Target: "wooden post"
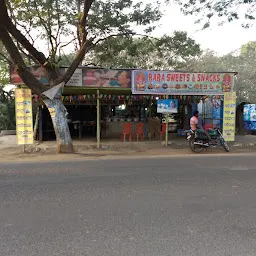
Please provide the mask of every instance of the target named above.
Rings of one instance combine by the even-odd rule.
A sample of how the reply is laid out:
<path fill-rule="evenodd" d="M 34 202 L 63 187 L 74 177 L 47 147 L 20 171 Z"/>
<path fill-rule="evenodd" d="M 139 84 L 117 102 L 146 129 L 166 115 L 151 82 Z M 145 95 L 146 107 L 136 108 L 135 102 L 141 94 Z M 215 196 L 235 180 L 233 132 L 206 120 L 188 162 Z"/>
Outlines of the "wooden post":
<path fill-rule="evenodd" d="M 37 133 L 39 129 L 38 130 L 39 126 L 39 113 L 40 109 L 39 111 L 39 106 L 37 107 L 37 111 L 34 127 L 34 132 L 33 130 L 34 135 L 33 136 L 35 141 L 37 137 Z"/>
<path fill-rule="evenodd" d="M 165 140 L 165 144 L 167 148 L 168 145 L 168 128 L 169 130 L 168 123 L 168 119 L 169 115 L 166 113 L 165 117 L 166 119 L 166 129 Z"/>
<path fill-rule="evenodd" d="M 148 110 L 149 114 L 150 119 L 152 116 L 152 100 L 150 95 L 150 100 L 148 109 L 149 111 Z"/>
<path fill-rule="evenodd" d="M 99 150 L 100 146 L 100 132 L 101 124 L 100 109 L 100 101 L 99 90 L 97 90 L 97 147 Z"/>
<path fill-rule="evenodd" d="M 39 142 L 42 142 L 43 140 L 43 113 L 42 113 L 43 111 L 42 106 L 39 106 Z"/>

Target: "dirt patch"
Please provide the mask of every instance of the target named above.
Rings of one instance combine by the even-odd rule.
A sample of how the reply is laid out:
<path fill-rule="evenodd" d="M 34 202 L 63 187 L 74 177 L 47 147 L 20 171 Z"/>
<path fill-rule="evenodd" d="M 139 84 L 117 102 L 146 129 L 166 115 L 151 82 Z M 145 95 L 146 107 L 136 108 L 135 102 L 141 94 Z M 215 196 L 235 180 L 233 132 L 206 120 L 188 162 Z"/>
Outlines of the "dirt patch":
<path fill-rule="evenodd" d="M 158 141 L 124 143 L 118 141 L 110 143 L 110 142 L 104 144 L 98 149 L 95 142 L 81 141 L 74 141 L 75 154 L 56 154 L 56 146 L 54 141 L 40 143 L 36 143 L 33 145 L 27 145 L 24 153 L 22 146 L 16 144 L 16 136 L 8 135 L 10 136 L 0 136 L 0 151 L 1 155 L 0 162 L 27 161 L 59 161 L 81 159 L 95 159 L 104 157 L 123 156 L 121 157 L 130 156 L 164 156 L 168 155 L 173 156 L 177 155 L 182 156 L 194 154 L 186 144 L 181 145 L 173 143 L 170 143 L 167 148 L 163 144 Z M 233 147 L 230 153 L 245 153 L 256 152 L 256 146 L 252 146 L 250 147 Z M 201 153 L 202 154 L 227 154 L 222 147 L 217 148 L 211 148 Z"/>

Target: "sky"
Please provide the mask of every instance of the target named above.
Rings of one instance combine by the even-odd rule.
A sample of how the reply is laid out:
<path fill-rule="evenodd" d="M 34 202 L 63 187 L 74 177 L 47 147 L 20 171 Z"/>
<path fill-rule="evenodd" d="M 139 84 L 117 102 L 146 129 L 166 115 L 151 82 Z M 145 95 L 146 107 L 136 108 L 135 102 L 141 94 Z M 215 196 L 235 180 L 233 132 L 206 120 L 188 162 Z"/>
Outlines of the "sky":
<path fill-rule="evenodd" d="M 153 33 L 154 36 L 160 36 L 164 34 L 171 34 L 174 30 L 187 31 L 188 35 L 201 45 L 202 49 L 206 49 L 208 48 L 214 51 L 218 54 L 221 55 L 229 53 L 240 48 L 241 45 L 245 44 L 250 41 L 256 41 L 256 37 L 255 28 L 244 29 L 241 25 L 241 21 L 234 21 L 230 23 L 227 23 L 222 26 L 219 26 L 216 24 L 205 30 L 201 30 L 202 25 L 195 25 L 194 22 L 197 18 L 194 16 L 184 16 L 179 9 L 178 5 L 172 4 L 168 10 L 165 14 L 161 21 L 161 27 L 157 28 Z"/>
<path fill-rule="evenodd" d="M 203 50 L 210 49 L 214 51 L 219 55 L 223 55 L 238 50 L 242 45 L 247 43 L 250 41 L 256 41 L 255 27 L 247 29 L 241 27 L 241 20 L 236 21 L 228 22 L 221 26 L 216 25 L 220 21 L 218 18 L 214 19 L 215 23 L 208 28 L 204 30 L 201 29 L 204 24 L 197 25 L 194 23 L 197 18 L 196 16 L 186 16 L 180 11 L 180 7 L 172 2 L 172 4 L 167 6 L 165 5 L 163 6 L 164 10 L 164 15 L 160 21 L 159 25 L 151 35 L 157 37 L 161 36 L 165 34 L 171 35 L 175 31 L 186 31 L 190 37 L 192 37 L 196 42 L 200 44 Z M 43 50 L 41 42 L 37 41 L 36 46 L 40 46 L 41 50 L 47 54 L 48 52 L 46 45 Z M 65 47 L 65 53 L 74 51 L 73 45 L 68 45 L 70 46 Z M 143 28 L 134 28 L 139 33 L 143 33 Z M 144 4 L 150 3 L 155 0 L 143 0 Z M 141 0 L 134 0 L 135 2 Z"/>

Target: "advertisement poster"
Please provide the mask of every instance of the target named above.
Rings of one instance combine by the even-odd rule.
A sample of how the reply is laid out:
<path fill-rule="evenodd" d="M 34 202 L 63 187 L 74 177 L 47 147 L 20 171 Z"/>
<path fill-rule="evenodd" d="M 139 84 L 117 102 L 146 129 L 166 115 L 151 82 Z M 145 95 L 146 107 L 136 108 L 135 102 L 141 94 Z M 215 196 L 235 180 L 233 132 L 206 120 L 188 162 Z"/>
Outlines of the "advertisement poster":
<path fill-rule="evenodd" d="M 215 94 L 222 95 L 226 92 L 230 92 L 233 91 L 234 81 L 234 73 L 179 73 L 164 71 L 152 71 L 136 70 L 132 72 L 132 90 L 133 94 L 141 94 L 172 95 L 211 95 Z"/>
<path fill-rule="evenodd" d="M 32 109 L 31 90 L 29 89 L 16 89 L 15 92 L 15 97 L 16 119 L 16 125 L 17 143 L 20 145 L 33 144 L 33 120 Z"/>
<path fill-rule="evenodd" d="M 167 99 L 163 100 L 157 100 L 157 113 L 178 113 L 178 100 L 176 99 Z"/>
<path fill-rule="evenodd" d="M 42 67 L 30 67 L 30 72 L 43 84 L 47 84 L 49 83 L 45 69 Z M 16 69 L 11 66 L 10 82 L 12 84 L 16 84 L 20 85 L 24 84 L 24 83 L 18 74 Z"/>
<path fill-rule="evenodd" d="M 73 86 L 78 87 L 85 86 L 83 87 L 102 88 L 100 87 L 109 88 L 131 88 L 131 70 L 118 70 L 104 69 L 82 68 L 78 68 L 70 79 L 65 86 Z M 41 67 L 30 67 L 30 72 L 34 74 L 41 83 L 45 84 L 49 83 L 45 69 Z M 15 69 L 11 67 L 10 78 L 11 84 L 15 84 L 19 85 L 24 84 L 22 80 Z M 60 68 L 59 72 L 62 76 L 68 68 Z"/>
<path fill-rule="evenodd" d="M 234 92 L 232 93 L 225 93 L 224 96 L 224 104 L 223 123 L 223 137 L 224 137 L 226 141 L 235 141 L 235 130 L 236 110 L 236 93 Z"/>
<path fill-rule="evenodd" d="M 245 105 L 244 106 L 244 110 L 243 114 L 244 120 L 244 128 L 247 130 L 256 130 L 256 104 L 247 104 Z"/>
<path fill-rule="evenodd" d="M 94 87 L 99 88 L 103 87 L 114 88 L 131 88 L 131 71 L 129 70 L 118 70 L 98 69 L 83 69 L 83 86 L 90 87 Z"/>
<path fill-rule="evenodd" d="M 212 99 L 211 99 L 213 107 L 212 115 L 213 121 L 214 126 L 220 125 L 221 111 L 221 100 L 219 96 L 212 96 Z"/>

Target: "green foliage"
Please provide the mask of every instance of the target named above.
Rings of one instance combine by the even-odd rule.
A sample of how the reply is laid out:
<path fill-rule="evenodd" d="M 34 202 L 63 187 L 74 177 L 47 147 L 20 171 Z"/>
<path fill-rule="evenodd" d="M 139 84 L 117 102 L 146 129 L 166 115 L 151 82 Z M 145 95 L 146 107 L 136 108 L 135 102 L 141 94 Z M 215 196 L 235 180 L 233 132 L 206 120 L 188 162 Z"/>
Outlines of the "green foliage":
<path fill-rule="evenodd" d="M 256 47 L 256 42 L 254 41 L 250 42 L 249 42 L 246 44 L 241 46 L 241 55 L 246 56 L 254 55 Z"/>
<path fill-rule="evenodd" d="M 132 27 L 133 25 L 142 26 L 146 26 L 145 30 L 150 31 L 152 23 L 156 21 L 159 21 L 162 15 L 159 4 L 143 4 L 143 1 L 134 3 L 136 2 L 132 0 L 107 0 L 103 1 L 95 1 L 89 14 L 88 23 L 87 27 L 89 32 L 93 35 L 103 36 L 103 37 L 111 33 L 130 33 L 134 31 Z"/>
<path fill-rule="evenodd" d="M 49 58 L 53 64 L 59 62 L 58 56 L 62 55 L 62 49 L 72 42 L 77 44 L 77 26 L 82 15 L 81 11 L 83 10 L 84 1 L 71 0 L 10 0 L 8 6 L 12 19 L 15 20 L 17 27 L 23 31 L 25 30 L 28 37 L 33 44 L 37 36 L 42 41 L 41 45 L 47 45 L 49 48 Z M 134 33 L 134 27 L 138 26 L 143 27 L 145 32 L 151 32 L 154 28 L 153 23 L 160 20 L 162 14 L 160 11 L 160 5 L 157 3 L 143 4 L 145 3 L 131 0 L 105 0 L 103 1 L 94 1 L 89 12 L 88 18 L 86 23 L 85 30 L 88 34 L 88 38 L 95 38 L 95 40 L 104 38 L 114 34 L 129 34 Z"/>
<path fill-rule="evenodd" d="M 175 0 L 181 7 L 184 14 L 189 15 L 197 15 L 198 19 L 197 22 L 203 22 L 203 28 L 209 27 L 214 17 L 217 17 L 220 25 L 224 22 L 231 22 L 240 19 L 242 22 L 243 27 L 249 27 L 255 19 L 255 14 L 256 8 L 255 1 L 249 0 L 184 0 L 186 1 L 180 0 Z M 167 0 L 167 2 L 172 2 L 169 0 Z"/>
<path fill-rule="evenodd" d="M 4 86 L 4 85 L 8 84 L 9 80 L 9 67 L 8 62 L 6 58 L 8 58 L 8 53 L 7 55 L 6 51 L 1 42 L 0 43 L 0 87 Z"/>
<path fill-rule="evenodd" d="M 15 130 L 16 128 L 15 107 L 15 100 L 11 100 L 7 105 L 8 111 L 8 129 L 11 130 Z"/>
<path fill-rule="evenodd" d="M 0 89 L 0 130 L 5 129 L 15 129 L 15 121 L 16 123 L 15 116 L 15 101 L 11 91 L 9 94 L 2 89 Z"/>
<path fill-rule="evenodd" d="M 99 66 L 109 67 L 128 68 L 157 69 L 178 69 L 184 66 L 188 60 L 200 54 L 200 46 L 192 39 L 188 37 L 186 32 L 176 32 L 171 36 L 166 35 L 160 38 L 144 37 L 112 37 L 97 46 L 94 51 L 94 55 L 91 61 Z"/>
<path fill-rule="evenodd" d="M 8 123 L 9 121 L 8 114 L 9 116 L 8 109 L 7 105 L 0 102 L 0 130 L 7 130 L 8 128 Z"/>
<path fill-rule="evenodd" d="M 188 70 L 192 72 L 192 71 L 201 72 L 228 72 L 226 71 L 234 72 L 238 72 L 235 81 L 235 89 L 237 93 L 238 102 L 249 102 L 256 103 L 256 93 L 255 89 L 256 85 L 256 68 L 255 70 L 256 62 L 256 46 L 255 42 L 251 42 L 246 45 L 243 45 L 238 53 L 231 53 L 220 57 L 216 56 L 214 52 L 208 51 L 201 56 L 198 60 L 193 60 L 188 63 Z"/>
<path fill-rule="evenodd" d="M 59 64 L 60 68 L 62 66 L 68 66 L 66 67 L 70 66 L 70 65 L 75 58 L 75 54 L 73 53 L 71 53 L 66 55 L 64 54 L 60 56 L 58 56 L 59 60 L 60 60 L 58 64 Z"/>
<path fill-rule="evenodd" d="M 9 82 L 9 65 L 8 60 L 9 56 L 6 51 L 1 42 L 0 43 L 0 130 L 5 129 L 15 129 L 15 102 L 12 96 L 7 93 L 3 90 L 4 86 L 8 84 Z"/>

